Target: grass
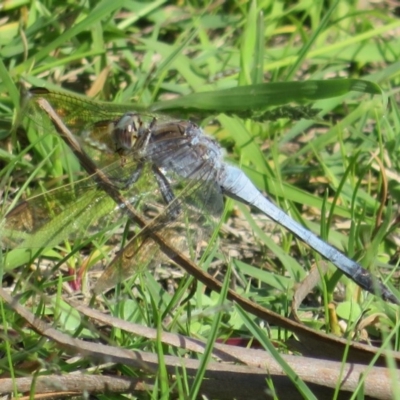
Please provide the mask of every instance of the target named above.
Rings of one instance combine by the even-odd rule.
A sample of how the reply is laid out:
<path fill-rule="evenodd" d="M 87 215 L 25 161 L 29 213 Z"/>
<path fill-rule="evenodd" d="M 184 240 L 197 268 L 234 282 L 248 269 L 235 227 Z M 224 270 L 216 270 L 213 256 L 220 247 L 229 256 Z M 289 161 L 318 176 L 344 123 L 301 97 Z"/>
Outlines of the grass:
<path fill-rule="evenodd" d="M 11 132 L 19 109 L 18 82 L 55 89 L 60 87 L 106 101 L 171 113 L 197 121 L 224 146 L 229 161 L 240 166 L 255 184 L 293 217 L 386 281 L 389 287 L 397 294 L 399 174 L 399 38 L 395 33 L 400 23 L 389 3 L 365 7 L 361 1 L 315 2 L 229 2 L 217 5 L 200 2 L 155 2 L 99 1 L 67 4 L 55 0 L 30 2 L 11 0 L 3 5 L 0 33 L 0 185 L 3 213 L 19 200 L 76 180 L 80 166 L 53 135 L 41 135 L 33 128 Z M 170 397 L 172 393 L 181 398 L 204 394 L 212 398 L 239 396 L 240 373 L 233 368 L 228 372 L 236 374 L 230 383 L 215 385 L 211 355 L 216 340 L 255 339 L 266 349 L 278 348 L 281 354 L 273 356 L 294 385 L 291 389 L 305 398 L 320 397 L 316 388 L 311 393 L 308 383 L 323 384 L 308 379 L 284 356 L 307 353 L 287 341 L 292 331 L 260 318 L 225 299 L 229 284 L 236 292 L 286 319 L 292 306 L 299 320 L 321 337 L 320 347 L 312 350 L 328 353 L 323 333 L 335 332 L 339 336 L 378 345 L 378 353 L 387 351 L 386 362 L 389 368 L 390 398 L 400 398 L 396 366 L 399 345 L 397 308 L 367 294 L 330 266 L 324 279 L 306 288 L 307 273 L 323 265 L 320 257 L 286 231 L 236 202 L 227 202 L 218 245 L 210 246 L 199 267 L 211 270 L 224 284 L 225 294 L 220 296 L 200 283 L 195 287 L 180 271 L 168 265 L 138 275 L 130 285 L 119 286 L 113 294 L 90 300 L 93 307 L 127 322 L 121 326 L 87 317 L 86 312 L 67 302 L 72 270 L 87 267 L 90 284 L 96 266 L 108 264 L 118 246 L 111 232 L 101 232 L 92 237 L 68 238 L 57 246 L 39 251 L 30 261 L 16 251 L 1 254 L 0 263 L 3 269 L 13 254 L 13 268 L 2 272 L 23 307 L 58 330 L 47 331 L 34 320 L 35 331 L 26 327 L 29 316 L 2 301 L 3 340 L 0 367 L 4 377 L 14 378 L 14 395 L 18 396 L 17 378 L 36 374 L 36 385 L 27 388 L 32 393 L 43 393 L 40 378 L 82 372 L 83 379 L 89 379 L 91 374 L 132 379 L 134 389 L 115 388 L 112 395 L 97 394 L 98 398 Z M 247 395 L 267 387 L 276 398 L 286 398 L 273 372 L 256 381 L 256 372 L 249 367 L 243 389 Z M 160 331 L 201 339 L 208 344 L 203 355 L 167 341 Z M 374 83 L 360 91 L 349 91 L 357 81 L 329 84 L 327 78 L 363 79 Z M 338 397 L 347 367 L 345 355 L 332 386 L 332 398 Z M 352 391 L 352 397 L 374 396 L 365 372 L 365 383 Z M 146 362 L 122 357 L 117 349 L 142 351 Z M 275 82 L 264 91 L 249 96 L 247 85 Z M 76 341 L 68 344 L 87 356 L 74 357 L 60 345 L 70 337 Z M 83 352 L 84 342 L 96 344 L 97 359 L 88 348 Z M 133 324 L 149 328 L 146 333 L 132 334 Z M 292 305 L 303 289 L 308 299 Z M 369 369 L 377 375 L 379 370 L 370 356 Z M 187 357 L 197 365 L 175 363 Z M 316 88 L 309 83 L 311 79 L 324 81 Z M 182 302 L 190 290 L 195 293 L 189 301 Z M 107 357 L 105 345 L 116 346 Z M 294 113 L 301 113 L 309 118 L 295 118 Z M 383 90 L 383 95 L 375 94 L 377 85 Z M 350 345 L 347 360 L 352 361 L 352 349 Z M 237 359 L 244 360 L 245 354 L 235 353 Z M 158 334 L 151 339 L 151 327 Z M 307 106 L 320 111 L 314 115 Z M 285 103 L 293 108 L 278 108 Z M 301 343 L 308 343 L 297 333 Z"/>

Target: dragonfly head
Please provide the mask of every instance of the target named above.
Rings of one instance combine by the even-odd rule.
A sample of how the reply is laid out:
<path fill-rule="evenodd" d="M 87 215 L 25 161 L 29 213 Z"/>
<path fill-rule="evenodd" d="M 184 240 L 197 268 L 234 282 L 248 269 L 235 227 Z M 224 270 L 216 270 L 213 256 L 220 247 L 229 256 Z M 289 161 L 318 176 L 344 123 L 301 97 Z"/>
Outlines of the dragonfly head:
<path fill-rule="evenodd" d="M 112 132 L 112 139 L 114 143 L 116 152 L 122 155 L 126 154 L 128 152 L 132 149 L 136 142 L 143 132 L 143 123 L 138 114 L 134 113 L 125 113 L 119 120 L 116 124 Z"/>

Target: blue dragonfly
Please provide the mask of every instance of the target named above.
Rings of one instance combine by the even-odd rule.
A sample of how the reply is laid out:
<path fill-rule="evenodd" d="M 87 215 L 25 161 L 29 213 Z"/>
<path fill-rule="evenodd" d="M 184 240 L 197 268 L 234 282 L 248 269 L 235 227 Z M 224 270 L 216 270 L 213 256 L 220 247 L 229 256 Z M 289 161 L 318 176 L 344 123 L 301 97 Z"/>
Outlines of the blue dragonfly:
<path fill-rule="evenodd" d="M 387 287 L 359 264 L 349 258 L 290 217 L 259 191 L 241 169 L 224 161 L 222 149 L 216 140 L 206 134 L 202 128 L 191 122 L 99 102 L 41 88 L 33 88 L 28 92 L 23 110 L 37 125 L 48 131 L 54 123 L 41 105 L 43 101 L 88 151 L 93 161 L 112 184 L 121 191 L 138 212 L 143 214 L 148 226 L 135 232 L 133 238 L 108 266 L 98 281 L 94 290 L 99 293 L 109 289 L 119 280 L 128 277 L 139 264 L 147 264 L 160 258 L 161 250 L 148 233 L 155 230 L 171 238 L 172 242 L 182 251 L 194 250 L 200 239 L 208 238 L 223 210 L 223 196 L 227 196 L 254 208 L 285 228 L 328 260 L 347 276 L 364 289 L 396 304 L 400 303 Z M 6 215 L 3 235 L 4 241 L 21 248 L 51 247 L 68 237 L 81 237 L 115 222 L 115 215 L 124 216 L 125 204 L 115 204 L 96 182 L 96 177 L 88 181 L 79 182 L 70 189 L 61 188 L 23 202 Z"/>

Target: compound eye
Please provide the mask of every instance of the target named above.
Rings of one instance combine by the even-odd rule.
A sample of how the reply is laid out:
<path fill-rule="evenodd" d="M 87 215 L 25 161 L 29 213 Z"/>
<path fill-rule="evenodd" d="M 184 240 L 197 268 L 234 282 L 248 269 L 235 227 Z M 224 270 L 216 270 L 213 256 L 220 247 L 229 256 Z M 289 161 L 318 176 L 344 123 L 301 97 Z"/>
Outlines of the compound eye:
<path fill-rule="evenodd" d="M 120 153 L 124 153 L 132 148 L 135 144 L 138 137 L 138 131 L 141 125 L 141 122 L 139 118 L 136 114 L 127 113 L 120 118 L 113 131 L 112 134 L 113 141 L 115 145 L 116 152 Z"/>

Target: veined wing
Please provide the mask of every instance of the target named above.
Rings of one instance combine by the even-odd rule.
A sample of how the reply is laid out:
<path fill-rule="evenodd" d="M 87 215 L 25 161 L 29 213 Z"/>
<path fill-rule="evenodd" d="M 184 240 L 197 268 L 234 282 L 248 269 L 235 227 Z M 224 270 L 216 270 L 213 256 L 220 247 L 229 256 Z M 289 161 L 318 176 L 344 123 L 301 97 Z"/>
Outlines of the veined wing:
<path fill-rule="evenodd" d="M 123 208 L 113 202 L 108 196 L 96 183 L 96 176 L 44 193 L 22 202 L 9 212 L 2 223 L 1 236 L 2 243 L 8 248 L 37 248 L 52 247 L 67 239 L 78 239 L 85 238 L 97 232 L 105 230 L 113 225 L 117 225 L 124 213 Z M 147 183 L 145 190 L 139 181 L 137 185 L 125 188 L 124 193 L 132 204 L 137 207 L 149 197 L 156 198 L 158 189 L 156 183 L 152 183 L 146 169 L 143 173 L 143 179 L 147 179 Z M 109 173 L 113 176 L 119 176 L 121 180 L 128 179 L 128 170 L 122 169 L 120 163 L 116 162 L 102 170 L 105 175 Z M 130 168 L 136 168 L 138 164 L 132 162 Z"/>
<path fill-rule="evenodd" d="M 82 239 L 109 228 L 121 226 L 126 219 L 123 206 L 115 204 L 113 200 L 94 184 L 89 187 L 87 181 L 68 190 L 62 188 L 26 201 L 20 204 L 7 215 L 2 231 L 2 239 L 9 247 L 28 248 L 52 247 L 66 239 Z M 188 255 L 194 255 L 196 246 L 202 240 L 208 240 L 221 213 L 223 205 L 219 188 L 199 180 L 185 182 L 174 174 L 166 174 L 175 197 L 167 207 L 150 169 L 147 165 L 136 185 L 122 192 L 137 211 L 141 213 L 148 222 L 148 229 L 157 230 L 177 248 Z M 134 226 L 130 235 L 134 237 L 130 243 L 113 261 L 107 268 L 96 287 L 98 293 L 110 288 L 119 281 L 128 277 L 137 269 L 141 269 L 153 261 L 161 259 L 162 255 L 158 247 L 148 235 L 149 230 L 139 230 Z M 171 219 L 169 210 L 180 209 L 179 214 Z M 138 190 L 145 184 L 146 190 Z"/>
<path fill-rule="evenodd" d="M 107 267 L 97 282 L 94 291 L 97 295 L 113 287 L 117 283 L 131 276 L 135 271 L 140 270 L 152 263 L 161 261 L 166 259 L 159 246 L 151 237 L 151 232 L 156 231 L 176 249 L 192 260 L 196 259 L 201 242 L 207 240 L 211 235 L 221 214 L 223 205 L 219 187 L 208 182 L 204 183 L 197 180 L 191 182 L 177 196 L 163 212 L 157 213 L 152 210 L 151 214 L 156 216 L 149 220 L 148 225 L 134 236 L 122 250 L 118 253 Z M 177 216 L 174 211 L 177 207 L 181 210 Z"/>
<path fill-rule="evenodd" d="M 51 247 L 66 239 L 83 238 L 100 230 L 107 224 L 114 222 L 124 214 L 124 206 L 115 204 L 101 188 L 95 182 L 96 177 L 88 179 L 50 191 L 22 202 L 7 214 L 3 223 L 1 237 L 8 247 L 30 248 Z M 138 162 L 132 162 L 122 167 L 119 162 L 101 170 L 105 175 L 115 181 L 121 192 L 135 208 L 139 212 L 148 215 L 148 220 L 156 227 L 170 223 L 168 215 L 173 210 L 177 210 L 184 207 L 198 210 L 199 217 L 190 216 L 194 221 L 199 220 L 202 214 L 209 213 L 216 215 L 221 212 L 221 201 L 217 200 L 221 190 L 214 188 L 208 183 L 198 180 L 183 179 L 174 172 L 166 171 L 164 175 L 167 180 L 174 197 L 166 204 L 165 196 L 160 192 L 159 184 L 150 163 L 146 163 L 141 169 L 140 175 L 135 183 L 125 188 L 125 183 L 138 166 Z"/>
<path fill-rule="evenodd" d="M 51 91 L 44 88 L 32 88 L 25 95 L 22 100 L 19 123 L 26 119 L 33 121 L 36 129 L 40 129 L 45 133 L 54 132 L 54 126 L 38 104 L 38 99 L 45 99 L 63 121 L 72 134 L 76 136 L 87 153 L 100 168 L 110 164 L 119 158 L 112 132 L 119 123 L 121 118 L 128 114 L 139 117 L 135 120 L 138 125 L 149 126 L 154 119 L 160 122 L 172 121 L 170 117 L 133 110 L 132 106 L 94 101 L 82 96 L 70 94 L 63 92 Z"/>

